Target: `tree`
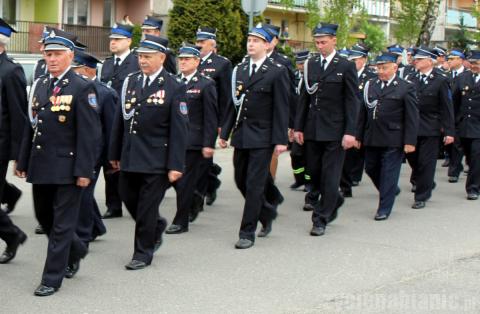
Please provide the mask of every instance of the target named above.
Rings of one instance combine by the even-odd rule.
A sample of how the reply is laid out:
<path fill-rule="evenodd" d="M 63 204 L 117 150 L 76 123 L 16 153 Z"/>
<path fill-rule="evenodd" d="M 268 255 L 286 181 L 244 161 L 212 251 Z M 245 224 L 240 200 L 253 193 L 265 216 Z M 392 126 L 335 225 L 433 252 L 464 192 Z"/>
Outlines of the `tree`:
<path fill-rule="evenodd" d="M 330 23 L 335 23 L 339 25 L 337 32 L 337 47 L 343 47 L 349 46 L 356 41 L 350 35 L 352 30 L 358 26 L 363 16 L 362 8 L 360 0 L 326 0 L 324 3 L 324 7 L 321 16 L 323 22 Z"/>
<path fill-rule="evenodd" d="M 398 24 L 394 32 L 394 34 L 398 42 L 407 44 L 412 45 L 416 43 L 420 33 L 424 19 L 424 15 L 426 11 L 427 5 L 428 0 L 398 0 L 398 8 L 393 10 L 393 17 L 397 20 Z"/>
<path fill-rule="evenodd" d="M 360 27 L 360 32 L 364 33 L 366 37 L 365 36 L 364 43 L 371 49 L 370 52 L 375 54 L 383 50 L 385 46 L 386 42 L 386 38 L 383 29 L 378 25 L 371 23 L 366 19 L 362 19 Z"/>
<path fill-rule="evenodd" d="M 196 32 L 199 26 L 203 25 L 217 28 L 217 37 L 218 53 L 230 59 L 234 62 L 241 60 L 245 53 L 245 37 L 247 25 L 246 16 L 241 12 L 240 1 L 236 0 L 224 0 L 220 1 L 214 0 L 173 0 L 173 8 L 169 13 L 170 19 L 168 33 L 171 48 L 176 50 L 181 46 L 182 42 L 186 41 L 191 43 L 195 41 Z"/>
<path fill-rule="evenodd" d="M 428 0 L 427 2 L 425 16 L 420 29 L 420 33 L 417 42 L 417 46 L 424 45 L 428 46 L 430 43 L 431 37 L 433 33 L 435 27 L 435 23 L 439 13 L 439 9 L 441 0 Z"/>

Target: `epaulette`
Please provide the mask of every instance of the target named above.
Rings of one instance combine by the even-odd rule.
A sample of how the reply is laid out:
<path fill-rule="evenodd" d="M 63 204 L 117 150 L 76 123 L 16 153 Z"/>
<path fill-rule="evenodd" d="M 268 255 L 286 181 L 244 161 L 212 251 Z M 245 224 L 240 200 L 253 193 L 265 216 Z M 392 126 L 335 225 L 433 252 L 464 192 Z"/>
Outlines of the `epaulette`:
<path fill-rule="evenodd" d="M 219 57 L 227 61 L 231 61 L 229 59 L 223 56 L 219 55 L 216 55 Z"/>
<path fill-rule="evenodd" d="M 113 59 L 113 56 L 108 56 L 110 57 L 106 57 L 105 60 L 109 59 Z"/>
<path fill-rule="evenodd" d="M 202 73 L 201 72 L 199 76 L 210 81 L 213 81 L 214 83 L 214 81 L 211 77 L 207 76 Z"/>
<path fill-rule="evenodd" d="M 135 71 L 137 72 L 133 72 L 127 75 L 127 77 L 133 76 L 141 73 L 141 71 Z"/>

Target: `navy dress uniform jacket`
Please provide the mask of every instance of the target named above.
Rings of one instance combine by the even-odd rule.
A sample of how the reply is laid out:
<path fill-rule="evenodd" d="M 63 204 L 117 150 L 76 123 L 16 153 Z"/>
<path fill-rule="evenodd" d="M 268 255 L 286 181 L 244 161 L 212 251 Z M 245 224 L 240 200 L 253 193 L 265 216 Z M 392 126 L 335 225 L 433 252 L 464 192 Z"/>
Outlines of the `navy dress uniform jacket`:
<path fill-rule="evenodd" d="M 222 125 L 228 108 L 232 107 L 231 98 L 231 86 L 232 64 L 228 59 L 212 52 L 204 62 L 202 59 L 198 69 L 199 72 L 215 81 L 217 92 L 218 116 L 218 124 Z"/>
<path fill-rule="evenodd" d="M 287 145 L 288 139 L 289 91 L 290 85 L 287 69 L 283 66 L 273 62 L 267 58 L 262 65 L 250 79 L 249 74 L 249 59 L 238 65 L 237 69 L 236 84 L 237 97 L 245 95 L 242 108 L 237 123 L 236 120 L 235 106 L 230 106 L 225 123 L 222 128 L 221 138 L 227 140 L 232 131 L 231 145 L 237 148 L 244 149 L 267 148 L 276 145 Z"/>
<path fill-rule="evenodd" d="M 139 70 L 138 58 L 132 51 L 115 70 L 115 58 L 114 56 L 106 58 L 101 69 L 99 77 L 101 81 L 109 85 L 120 95 L 124 80 L 130 74 Z"/>
<path fill-rule="evenodd" d="M 382 83 L 380 79 L 370 79 L 368 88 L 363 91 L 368 94 L 368 102 L 379 101 L 376 109 L 372 109 L 362 106 L 359 119 L 358 139 L 364 146 L 383 147 L 402 147 L 407 144 L 410 145 L 416 145 L 419 120 L 419 115 L 416 94 L 414 85 L 396 76 L 390 84 L 382 90 L 381 85 Z"/>
<path fill-rule="evenodd" d="M 0 161 L 5 161 L 17 159 L 24 129 L 28 122 L 27 111 L 26 78 L 22 67 L 7 56 L 6 52 L 0 53 L 0 80 L 2 85 L 0 89 L 1 93 L 0 108 Z"/>
<path fill-rule="evenodd" d="M 188 147 L 189 150 L 200 150 L 204 147 L 215 148 L 215 144 L 217 133 L 217 93 L 214 81 L 211 79 L 201 74 L 197 71 L 187 84 L 186 89 L 186 98 L 188 109 L 189 126 Z"/>
<path fill-rule="evenodd" d="M 42 76 L 47 74 L 48 72 L 48 71 L 45 59 L 42 58 L 37 61 L 34 67 L 33 74 L 33 80 L 35 80 Z"/>
<path fill-rule="evenodd" d="M 51 96 L 49 77 L 45 76 L 38 79 L 34 90 L 31 91 L 32 107 L 33 114 L 38 120 L 35 130 L 27 125 L 17 166 L 18 170 L 27 172 L 27 181 L 34 184 L 75 184 L 77 177 L 94 178 L 94 168 L 98 156 L 96 148 L 101 140 L 101 126 L 97 112 L 97 104 L 95 90 L 93 83 L 78 75 L 70 69 L 56 85 L 61 89 L 56 95 L 56 101 L 61 102 L 61 106 L 54 106 L 52 102 L 55 96 Z M 52 111 L 52 107 L 60 107 L 56 111 Z M 66 109 L 61 109 L 63 104 Z"/>
<path fill-rule="evenodd" d="M 120 160 L 122 171 L 129 172 L 153 174 L 166 174 L 169 170 L 184 171 L 185 153 L 187 148 L 188 124 L 188 112 L 185 98 L 186 86 L 163 69 L 155 80 L 142 93 L 143 75 L 140 71 L 130 75 L 125 87 L 125 107 L 126 113 L 134 113 L 132 118 L 125 120 L 121 108 L 117 112 L 114 122 L 109 150 L 109 160 Z"/>
<path fill-rule="evenodd" d="M 480 138 L 480 82 L 476 84 L 472 72 L 468 71 L 460 74 L 455 82 L 453 97 L 453 99 L 456 115 L 457 136 L 464 138 Z"/>
<path fill-rule="evenodd" d="M 307 64 L 308 68 L 309 87 L 318 82 L 318 89 L 313 95 L 309 95 L 303 83 L 295 124 L 295 130 L 304 133 L 304 140 L 321 141 L 340 141 L 345 134 L 355 136 L 357 120 L 359 109 L 359 102 L 357 97 L 358 85 L 358 75 L 354 64 L 341 57 L 337 53 L 324 72 L 321 68 L 321 60 L 319 54 L 309 59 Z"/>
<path fill-rule="evenodd" d="M 449 84 L 449 79 L 439 70 L 434 68 L 427 79 L 427 83 L 422 83 L 419 72 L 408 78 L 416 87 L 416 92 L 418 101 L 420 121 L 419 122 L 418 136 L 440 136 L 443 134 L 453 137 L 455 135 L 454 114 L 452 99 L 452 95 Z"/>
<path fill-rule="evenodd" d="M 108 152 L 108 148 L 110 140 L 113 123 L 115 116 L 116 111 L 120 106 L 119 96 L 115 90 L 104 83 L 94 79 L 94 85 L 97 95 L 98 105 L 98 112 L 102 126 L 102 141 L 100 144 L 100 150 L 99 154 L 101 159 L 105 161 L 107 160 Z"/>

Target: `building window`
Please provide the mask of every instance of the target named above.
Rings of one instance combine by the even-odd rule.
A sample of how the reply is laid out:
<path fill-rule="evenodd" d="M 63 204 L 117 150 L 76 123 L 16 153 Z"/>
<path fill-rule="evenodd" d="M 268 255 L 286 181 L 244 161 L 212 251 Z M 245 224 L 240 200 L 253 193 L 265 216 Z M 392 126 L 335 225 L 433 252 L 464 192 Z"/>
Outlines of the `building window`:
<path fill-rule="evenodd" d="M 17 0 L 0 0 L 0 16 L 5 20 L 10 23 L 14 23 L 16 20 L 16 4 Z"/>
<path fill-rule="evenodd" d="M 114 6 L 114 0 L 104 0 L 103 22 L 103 24 L 104 27 L 109 27 L 113 26 L 114 22 L 114 13 L 115 15 Z"/>
<path fill-rule="evenodd" d="M 90 0 L 65 0 L 64 3 L 64 23 L 67 24 L 83 25 L 87 25 L 89 21 L 89 8 Z"/>

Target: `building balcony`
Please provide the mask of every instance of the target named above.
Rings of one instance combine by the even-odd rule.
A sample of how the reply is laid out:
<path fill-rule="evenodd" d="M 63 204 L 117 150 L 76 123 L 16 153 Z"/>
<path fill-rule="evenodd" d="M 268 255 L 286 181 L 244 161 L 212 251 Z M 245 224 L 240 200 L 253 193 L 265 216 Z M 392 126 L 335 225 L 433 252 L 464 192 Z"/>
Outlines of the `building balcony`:
<path fill-rule="evenodd" d="M 111 28 L 109 27 L 87 26 L 82 25 L 60 24 L 49 24 L 26 21 L 15 21 L 10 24 L 17 30 L 17 33 L 13 33 L 11 42 L 8 47 L 9 52 L 25 54 L 38 54 L 40 46 L 38 42 L 42 35 L 44 26 L 45 25 L 57 28 L 60 28 L 77 35 L 80 41 L 88 46 L 88 51 L 101 59 L 110 55 L 109 48 L 109 36 Z"/>
<path fill-rule="evenodd" d="M 293 6 L 292 8 L 288 8 L 288 11 L 298 13 L 307 13 L 306 9 L 308 1 L 309 0 L 294 0 Z M 279 11 L 283 11 L 285 10 L 285 6 L 281 3 L 281 0 L 268 0 L 268 3 L 267 10 Z"/>

